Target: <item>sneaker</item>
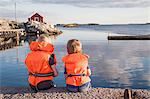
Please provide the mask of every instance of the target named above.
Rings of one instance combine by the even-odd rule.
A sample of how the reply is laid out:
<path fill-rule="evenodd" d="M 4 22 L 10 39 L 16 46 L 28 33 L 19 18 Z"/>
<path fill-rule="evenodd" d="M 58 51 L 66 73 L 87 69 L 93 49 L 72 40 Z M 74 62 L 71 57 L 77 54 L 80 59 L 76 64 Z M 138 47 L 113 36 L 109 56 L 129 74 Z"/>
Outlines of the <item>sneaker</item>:
<path fill-rule="evenodd" d="M 53 87 L 56 88 L 56 84 L 54 84 Z"/>

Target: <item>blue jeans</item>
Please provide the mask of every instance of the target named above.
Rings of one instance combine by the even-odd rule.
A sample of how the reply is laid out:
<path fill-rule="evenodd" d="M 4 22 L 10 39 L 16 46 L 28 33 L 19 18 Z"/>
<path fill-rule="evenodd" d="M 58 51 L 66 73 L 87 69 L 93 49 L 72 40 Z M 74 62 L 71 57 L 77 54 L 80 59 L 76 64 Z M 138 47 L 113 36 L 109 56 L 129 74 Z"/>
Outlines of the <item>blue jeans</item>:
<path fill-rule="evenodd" d="M 67 90 L 73 92 L 83 92 L 87 91 L 91 89 L 91 83 L 89 82 L 86 83 L 80 86 L 68 85 L 67 83 Z"/>

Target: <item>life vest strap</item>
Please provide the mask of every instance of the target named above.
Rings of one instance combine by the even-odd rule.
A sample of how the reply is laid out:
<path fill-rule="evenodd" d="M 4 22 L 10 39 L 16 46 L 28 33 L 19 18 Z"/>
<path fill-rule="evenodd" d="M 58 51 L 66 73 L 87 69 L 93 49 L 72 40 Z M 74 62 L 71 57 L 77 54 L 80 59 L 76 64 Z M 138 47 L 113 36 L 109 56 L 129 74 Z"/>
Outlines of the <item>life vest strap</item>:
<path fill-rule="evenodd" d="M 66 77 L 78 76 L 87 76 L 84 74 L 70 74 Z"/>
<path fill-rule="evenodd" d="M 54 73 L 52 72 L 48 73 L 30 73 L 28 74 L 36 77 L 43 77 L 54 76 Z"/>

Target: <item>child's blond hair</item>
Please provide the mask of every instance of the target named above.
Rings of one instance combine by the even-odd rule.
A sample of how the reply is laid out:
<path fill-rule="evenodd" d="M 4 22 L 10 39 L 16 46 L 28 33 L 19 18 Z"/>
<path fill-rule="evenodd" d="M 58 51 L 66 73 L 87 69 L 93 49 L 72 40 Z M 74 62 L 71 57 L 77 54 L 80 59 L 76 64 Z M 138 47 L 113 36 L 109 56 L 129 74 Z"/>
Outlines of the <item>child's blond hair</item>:
<path fill-rule="evenodd" d="M 73 39 L 69 40 L 67 44 L 67 48 L 68 54 L 78 53 L 82 53 L 82 45 L 80 41 L 76 39 Z"/>
<path fill-rule="evenodd" d="M 38 37 L 38 41 L 41 42 L 47 42 L 52 43 L 52 38 L 48 35 L 50 34 L 42 34 Z"/>

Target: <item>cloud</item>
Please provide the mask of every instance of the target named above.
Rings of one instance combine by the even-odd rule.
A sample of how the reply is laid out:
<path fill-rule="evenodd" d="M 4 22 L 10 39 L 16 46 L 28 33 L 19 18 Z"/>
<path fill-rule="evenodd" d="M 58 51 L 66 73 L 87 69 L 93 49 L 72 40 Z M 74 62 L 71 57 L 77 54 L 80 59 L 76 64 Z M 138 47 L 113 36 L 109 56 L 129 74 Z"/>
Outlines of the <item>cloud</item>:
<path fill-rule="evenodd" d="M 126 7 L 124 8 L 128 7 L 126 8 L 131 7 L 146 7 L 150 6 L 150 1 L 148 0 L 28 0 L 28 2 L 37 3 L 48 4 L 46 3 L 53 4 L 64 4 L 76 6 L 81 7 L 88 7 L 95 8 L 93 7 L 99 8 L 108 7 L 108 8 L 112 7 L 117 8 Z"/>
<path fill-rule="evenodd" d="M 1 15 L 0 13 L 0 18 L 9 18 L 10 19 L 15 18 L 15 13 L 13 9 L 12 10 L 10 9 L 1 8 L 0 11 Z M 29 16 L 29 13 L 25 11 L 21 10 L 17 10 L 16 15 L 17 13 L 17 18 L 21 18 L 24 17 L 22 18 Z"/>
<path fill-rule="evenodd" d="M 9 0 L 1 0 L 0 3 L 0 7 L 4 7 L 10 4 L 11 1 Z"/>
<path fill-rule="evenodd" d="M 10 6 L 15 6 L 15 2 L 19 4 L 21 4 L 28 3 L 26 2 L 30 0 L 0 0 L 0 8 L 6 7 L 7 5 L 7 7 Z"/>
<path fill-rule="evenodd" d="M 20 1 L 16 0 L 17 4 L 18 2 L 23 4 L 25 3 L 29 3 L 44 4 L 63 4 L 75 6 L 79 7 L 83 7 L 98 8 L 124 8 L 139 7 L 149 7 L 150 5 L 150 1 L 148 0 L 18 0 Z M 0 6 L 4 6 L 12 4 L 15 0 L 1 0 L 0 5 Z"/>

